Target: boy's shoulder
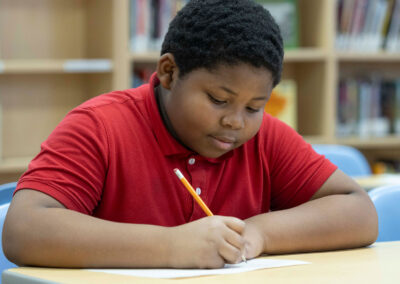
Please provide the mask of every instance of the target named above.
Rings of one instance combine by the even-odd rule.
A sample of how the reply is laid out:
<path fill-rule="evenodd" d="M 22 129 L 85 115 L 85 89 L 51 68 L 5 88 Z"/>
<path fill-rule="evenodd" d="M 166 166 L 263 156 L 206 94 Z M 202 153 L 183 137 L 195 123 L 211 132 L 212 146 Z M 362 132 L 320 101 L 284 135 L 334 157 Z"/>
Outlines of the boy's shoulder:
<path fill-rule="evenodd" d="M 145 101 L 146 97 L 150 96 L 150 88 L 148 84 L 146 84 L 139 87 L 130 89 L 113 91 L 108 93 L 101 94 L 95 97 L 88 100 L 77 107 L 77 109 L 92 109 L 123 106 L 130 103 L 135 104 Z"/>
<path fill-rule="evenodd" d="M 303 140 L 300 134 L 290 126 L 278 119 L 279 118 L 274 117 L 267 113 L 264 113 L 263 120 L 256 138 L 258 142 L 264 150 L 268 152 L 273 151 L 277 149 L 282 147 L 282 145 L 291 145 Z"/>
<path fill-rule="evenodd" d="M 264 113 L 262 122 L 259 133 L 262 135 L 276 135 L 281 134 L 285 135 L 288 132 L 292 133 L 296 131 L 291 127 L 277 118 L 267 113 Z"/>

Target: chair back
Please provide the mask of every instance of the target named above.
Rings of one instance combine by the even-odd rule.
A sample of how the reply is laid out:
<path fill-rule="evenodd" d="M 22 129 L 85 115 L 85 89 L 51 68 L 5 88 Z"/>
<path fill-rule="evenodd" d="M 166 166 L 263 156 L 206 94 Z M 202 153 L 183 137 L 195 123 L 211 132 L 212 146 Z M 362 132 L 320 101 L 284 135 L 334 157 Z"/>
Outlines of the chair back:
<path fill-rule="evenodd" d="M 0 237 L 0 249 L 1 247 L 0 256 L 0 273 L 1 273 L 6 269 L 12 268 L 17 266 L 15 264 L 10 262 L 5 256 L 3 252 L 2 243 L 2 234 L 4 222 L 10 203 L 0 204 L 0 224 L 1 228 Z M 1 280 L 0 282 L 1 284 Z"/>
<path fill-rule="evenodd" d="M 400 240 L 400 185 L 390 185 L 376 188 L 368 192 L 369 195 L 376 208 L 378 216 L 378 222 L 379 232 L 377 241 L 381 242 L 384 241 L 396 241 Z"/>
<path fill-rule="evenodd" d="M 339 168 L 341 170 L 348 175 L 352 177 L 360 176 L 364 176 L 371 175 L 371 169 L 364 155 L 360 151 L 355 148 L 348 146 L 342 145 L 314 144 L 312 146 L 315 151 L 320 154 L 323 155 Z"/>
<path fill-rule="evenodd" d="M 11 182 L 13 183 L 9 183 L 1 185 L 0 186 L 0 205 L 3 204 L 11 202 L 12 196 L 17 184 L 17 182 Z"/>

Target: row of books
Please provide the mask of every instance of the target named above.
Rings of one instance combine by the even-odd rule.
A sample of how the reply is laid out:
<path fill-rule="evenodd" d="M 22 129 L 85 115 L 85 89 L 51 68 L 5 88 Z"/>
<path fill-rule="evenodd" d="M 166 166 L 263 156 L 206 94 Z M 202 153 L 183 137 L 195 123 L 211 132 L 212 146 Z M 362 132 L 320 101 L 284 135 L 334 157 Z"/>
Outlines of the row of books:
<path fill-rule="evenodd" d="M 164 37 L 167 31 L 169 23 L 176 14 L 189 0 L 130 0 L 130 42 L 131 52 L 159 51 Z M 298 31 L 297 0 L 256 0 L 272 13 L 272 15 L 280 27 L 285 46 L 285 48 L 292 48 L 298 46 Z"/>
<path fill-rule="evenodd" d="M 368 52 L 383 50 L 390 52 L 400 51 L 400 0 L 337 0 L 337 28 L 336 49 L 341 50 L 366 51 Z"/>
<path fill-rule="evenodd" d="M 170 22 L 176 14 L 189 0 L 130 0 L 130 47 L 133 52 L 157 51 L 161 49 L 162 41 L 167 31 Z"/>
<path fill-rule="evenodd" d="M 384 80 L 377 77 L 368 79 L 362 78 L 352 78 L 340 80 L 338 92 L 337 105 L 337 124 L 336 133 L 338 137 L 357 136 L 361 138 L 376 137 L 383 137 L 389 135 L 400 135 L 400 78 L 392 80 Z"/>

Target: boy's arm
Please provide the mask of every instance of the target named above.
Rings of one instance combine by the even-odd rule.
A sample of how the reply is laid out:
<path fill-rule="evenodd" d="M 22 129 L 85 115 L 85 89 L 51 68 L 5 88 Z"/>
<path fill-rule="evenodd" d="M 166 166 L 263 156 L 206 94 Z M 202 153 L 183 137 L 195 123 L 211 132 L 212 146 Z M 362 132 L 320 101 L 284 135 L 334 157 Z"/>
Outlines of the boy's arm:
<path fill-rule="evenodd" d="M 10 206 L 3 230 L 3 249 L 7 258 L 19 265 L 26 265 L 56 267 L 121 267 L 194 267 L 213 268 L 222 267 L 226 262 L 233 263 L 240 261 L 244 248 L 244 240 L 241 235 L 245 226 L 244 221 L 231 217 L 213 216 L 175 227 L 165 227 L 152 225 L 119 223 L 104 220 L 66 209 L 60 202 L 45 194 L 34 190 L 24 189 L 16 193 Z"/>
<path fill-rule="evenodd" d="M 336 170 L 313 196 L 310 201 L 296 207 L 285 210 L 271 212 L 252 217 L 246 220 L 245 238 L 247 242 L 246 247 L 248 258 L 255 257 L 262 253 L 273 254 L 318 251 L 359 247 L 369 245 L 376 240 L 378 232 L 378 223 L 376 211 L 367 193 L 349 177 L 340 170 Z"/>

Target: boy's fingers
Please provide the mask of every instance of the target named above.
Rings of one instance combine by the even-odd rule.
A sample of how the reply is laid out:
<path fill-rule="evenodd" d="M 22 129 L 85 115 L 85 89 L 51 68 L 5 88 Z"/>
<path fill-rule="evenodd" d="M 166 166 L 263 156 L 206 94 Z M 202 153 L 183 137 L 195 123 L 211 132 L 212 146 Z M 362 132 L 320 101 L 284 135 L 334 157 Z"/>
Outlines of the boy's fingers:
<path fill-rule="evenodd" d="M 246 224 L 244 221 L 237 218 L 231 217 L 225 217 L 225 224 L 231 229 L 240 234 L 242 234 L 244 231 Z"/>
<path fill-rule="evenodd" d="M 219 251 L 220 256 L 224 259 L 226 263 L 230 263 L 232 264 L 240 262 L 241 260 L 242 253 L 241 250 L 233 246 L 229 243 L 228 242 L 224 242 L 224 243 L 220 245 L 219 249 L 218 253 Z"/>
<path fill-rule="evenodd" d="M 245 247 L 245 241 L 243 237 L 238 233 L 234 231 L 231 231 L 225 235 L 225 238 L 227 242 L 233 246 L 241 251 L 244 251 Z"/>

